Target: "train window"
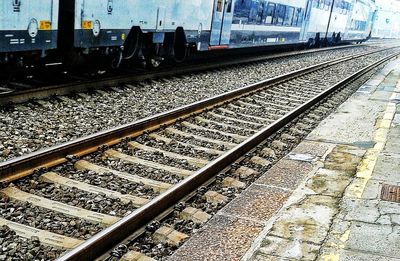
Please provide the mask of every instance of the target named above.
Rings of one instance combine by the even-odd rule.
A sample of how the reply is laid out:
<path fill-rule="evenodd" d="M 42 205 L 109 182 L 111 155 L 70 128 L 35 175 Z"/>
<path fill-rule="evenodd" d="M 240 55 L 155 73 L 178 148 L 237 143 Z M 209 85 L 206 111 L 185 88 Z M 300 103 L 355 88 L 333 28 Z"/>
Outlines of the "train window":
<path fill-rule="evenodd" d="M 350 4 L 347 2 L 345 2 L 345 12 L 347 15 L 350 11 Z"/>
<path fill-rule="evenodd" d="M 217 7 L 216 11 L 218 12 L 222 12 L 223 10 L 223 0 L 218 0 L 217 3 Z"/>
<path fill-rule="evenodd" d="M 336 0 L 334 6 L 335 12 L 339 12 L 340 5 L 340 1 L 338 0 Z"/>
<path fill-rule="evenodd" d="M 274 24 L 281 25 L 282 25 L 284 20 L 285 14 L 285 6 L 283 5 L 278 4 L 276 10 L 274 20 Z"/>
<path fill-rule="evenodd" d="M 319 0 L 319 7 L 320 9 L 324 9 L 324 0 Z"/>
<path fill-rule="evenodd" d="M 265 18 L 264 14 L 265 8 L 265 4 L 263 1 L 258 7 L 256 19 L 257 24 L 261 24 L 265 23 Z"/>
<path fill-rule="evenodd" d="M 285 17 L 284 19 L 284 23 L 282 23 L 286 26 L 291 26 L 292 24 L 294 13 L 294 9 L 295 8 L 287 6 L 289 7 L 286 7 Z"/>
<path fill-rule="evenodd" d="M 323 8 L 327 11 L 329 11 L 331 6 L 331 0 L 325 0 L 325 8 Z"/>
<path fill-rule="evenodd" d="M 351 22 L 351 26 L 350 27 L 353 31 L 355 29 L 356 25 L 355 19 L 354 21 L 352 18 Z"/>
<path fill-rule="evenodd" d="M 232 11 L 232 0 L 227 0 L 226 5 L 227 5 L 226 10 L 227 13 L 231 13 Z"/>
<path fill-rule="evenodd" d="M 273 19 L 276 7 L 276 4 L 272 3 L 268 3 L 267 7 L 266 16 L 266 21 L 265 19 L 266 24 L 271 24 L 273 23 Z"/>
<path fill-rule="evenodd" d="M 297 26 L 298 19 L 299 17 L 299 8 L 296 8 L 294 12 L 292 24 L 292 26 Z"/>
<path fill-rule="evenodd" d="M 297 25 L 299 27 L 301 27 L 303 22 L 304 10 L 300 8 L 297 9 L 298 14 Z"/>

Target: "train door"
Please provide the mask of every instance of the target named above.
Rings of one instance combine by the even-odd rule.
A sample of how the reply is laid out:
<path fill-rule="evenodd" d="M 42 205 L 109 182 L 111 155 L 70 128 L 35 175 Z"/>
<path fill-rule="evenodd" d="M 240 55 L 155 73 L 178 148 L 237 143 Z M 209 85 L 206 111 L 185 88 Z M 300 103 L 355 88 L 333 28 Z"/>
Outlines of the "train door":
<path fill-rule="evenodd" d="M 312 9 L 313 1 L 314 0 L 307 0 L 307 4 L 306 9 L 304 13 L 304 16 L 301 31 L 301 35 L 300 40 L 303 41 L 307 41 L 310 36 L 309 33 L 310 18 Z"/>
<path fill-rule="evenodd" d="M 234 0 L 214 0 L 214 8 L 212 24 L 211 30 L 210 45 L 213 46 L 224 45 L 228 45 L 230 41 L 231 29 L 232 22 L 233 18 Z"/>

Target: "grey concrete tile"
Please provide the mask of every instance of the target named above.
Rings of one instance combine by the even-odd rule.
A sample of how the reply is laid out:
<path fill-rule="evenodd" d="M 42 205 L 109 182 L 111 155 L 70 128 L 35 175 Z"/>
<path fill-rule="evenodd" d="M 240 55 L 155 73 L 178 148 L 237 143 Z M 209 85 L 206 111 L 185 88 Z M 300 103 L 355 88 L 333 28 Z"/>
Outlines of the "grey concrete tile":
<path fill-rule="evenodd" d="M 350 228 L 351 230 L 349 238 L 346 243 L 346 248 L 353 251 L 360 251 L 390 257 L 400 257 L 400 226 L 387 226 L 383 225 L 369 224 L 361 222 L 353 222 Z"/>
<path fill-rule="evenodd" d="M 351 176 L 347 174 L 347 173 L 343 171 L 331 170 L 320 168 L 313 177 L 310 177 L 306 182 L 306 186 L 312 190 L 316 193 L 322 195 L 337 197 L 341 197 L 347 187 L 351 181 Z"/>
<path fill-rule="evenodd" d="M 394 127 L 400 126 L 400 113 L 398 113 L 396 114 L 395 115 L 393 119 L 392 124 Z M 400 108 L 400 106 L 396 107 L 399 108 Z"/>
<path fill-rule="evenodd" d="M 399 125 L 392 127 L 389 132 L 388 138 L 384 149 L 384 152 L 400 154 L 400 125 Z"/>
<path fill-rule="evenodd" d="M 275 256 L 269 255 L 264 254 L 260 252 L 257 252 L 254 256 L 249 259 L 249 261 L 296 261 L 299 259 L 292 259 Z"/>
<path fill-rule="evenodd" d="M 378 208 L 379 200 L 351 199 L 343 199 L 342 203 L 341 208 L 345 213 L 344 220 L 349 221 L 357 221 L 362 222 L 375 223 L 378 219 L 380 217 L 380 213 Z"/>
<path fill-rule="evenodd" d="M 265 255 L 271 255 L 279 258 L 270 260 L 283 260 L 287 259 L 292 260 L 315 260 L 318 254 L 319 246 L 295 240 L 286 239 L 272 236 L 269 236 L 264 239 L 258 252 Z"/>
<path fill-rule="evenodd" d="M 384 184 L 388 184 L 388 182 L 385 182 L 381 180 L 375 179 L 373 176 L 372 179 L 369 180 L 364 190 L 362 197 L 364 199 L 379 199 L 380 197 L 382 186 Z M 397 183 L 392 184 L 391 182 L 390 185 L 397 185 Z"/>
<path fill-rule="evenodd" d="M 375 255 L 367 253 L 360 252 L 356 252 L 345 250 L 340 256 L 340 261 L 399 261 L 400 259 L 398 258 Z"/>
<path fill-rule="evenodd" d="M 371 147 L 370 141 L 372 141 L 375 128 L 375 119 L 379 117 L 385 109 L 386 103 L 377 101 L 369 101 L 365 98 L 357 99 L 353 97 L 347 102 L 340 106 L 338 112 L 331 115 L 326 119 L 313 131 L 312 131 L 308 137 L 309 140 L 324 141 L 340 144 L 355 144 L 359 146 L 365 143 L 365 147 Z"/>
<path fill-rule="evenodd" d="M 399 261 L 400 259 L 396 258 L 382 256 L 369 253 L 347 250 L 345 249 L 338 252 L 337 251 L 336 249 L 325 248 L 321 250 L 321 256 L 316 260 L 321 261 L 327 261 L 331 260 L 328 257 L 330 253 L 339 253 L 337 257 L 339 261 Z"/>
<path fill-rule="evenodd" d="M 393 182 L 398 182 L 400 179 L 400 154 L 380 154 L 377 161 L 373 174 L 373 178 L 376 179 L 384 181 Z"/>
<path fill-rule="evenodd" d="M 339 200 L 331 197 L 318 195 L 311 195 L 292 205 L 286 210 L 280 213 L 278 218 L 274 223 L 269 234 L 277 237 L 295 240 L 296 239 L 304 242 L 308 242 L 316 244 L 321 244 L 325 239 L 335 215 L 338 211 Z"/>
<path fill-rule="evenodd" d="M 350 176 L 354 176 L 357 168 L 362 158 L 366 151 L 353 146 L 342 145 L 338 145 L 332 151 L 326 158 L 324 162 L 324 166 L 326 169 L 346 172 Z"/>

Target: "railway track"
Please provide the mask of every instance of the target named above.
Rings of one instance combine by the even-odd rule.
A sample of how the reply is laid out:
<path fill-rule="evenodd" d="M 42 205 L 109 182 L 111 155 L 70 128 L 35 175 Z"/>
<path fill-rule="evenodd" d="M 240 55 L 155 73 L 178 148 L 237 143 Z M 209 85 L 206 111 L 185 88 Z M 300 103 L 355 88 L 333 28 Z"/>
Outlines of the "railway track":
<path fill-rule="evenodd" d="M 285 134 L 279 133 L 282 141 L 271 142 L 271 148 L 263 150 L 260 156 L 250 157 L 248 166 L 235 166 L 229 171 L 225 170 L 248 152 L 275 135 L 287 125 L 334 93 L 350 84 L 363 75 L 398 55 L 398 49 L 389 49 L 354 55 L 319 64 L 267 80 L 130 124 L 38 152 L 0 164 L 0 174 L 2 185 L 2 204 L 4 208 L 1 213 L 0 223 L 9 233 L 52 248 L 46 253 L 51 253 L 51 258 L 59 256 L 65 249 L 70 250 L 58 259 L 63 260 L 93 260 L 127 238 L 131 241 L 135 237 L 141 235 L 145 229 L 152 232 L 154 240 L 177 246 L 188 236 L 170 226 L 151 227 L 152 220 L 161 220 L 174 211 L 178 211 L 180 218 L 199 224 L 205 222 L 211 215 L 202 209 L 189 207 L 176 207 L 179 202 L 187 200 L 200 193 L 203 200 L 208 204 L 223 205 L 233 194 L 224 194 L 204 186 L 212 182 L 224 170 L 228 174 L 220 178 L 222 186 L 238 191 L 245 187 L 246 178 L 256 172 L 252 166 L 269 167 L 274 154 L 295 142 L 297 133 L 305 133 L 309 128 L 302 123 Z M 143 255 L 137 252 L 122 253 L 128 257 Z M 33 215 L 37 215 L 47 220 L 39 222 Z"/>
<path fill-rule="evenodd" d="M 112 86 L 118 86 L 123 84 L 148 80 L 177 76 L 190 73 L 218 69 L 224 67 L 241 65 L 269 60 L 274 60 L 286 58 L 304 54 L 308 54 L 336 50 L 357 48 L 361 46 L 373 46 L 369 44 L 363 44 L 361 45 L 348 45 L 301 51 L 296 51 L 277 54 L 260 55 L 245 55 L 241 58 L 218 57 L 218 58 L 205 61 L 197 61 L 187 64 L 168 66 L 156 71 L 130 70 L 119 73 L 107 73 L 103 75 L 90 75 L 86 76 L 82 75 L 76 75 L 69 73 L 52 73 L 50 78 L 48 74 L 25 77 L 27 78 L 16 81 L 5 80 L 6 84 L 3 88 L 0 81 L 0 105 L 6 105 L 12 103 L 22 103 L 34 99 L 43 99 L 55 95 L 65 95 L 76 92 L 81 92 L 96 89 L 106 89 Z M 10 78 L 7 74 L 6 78 Z"/>

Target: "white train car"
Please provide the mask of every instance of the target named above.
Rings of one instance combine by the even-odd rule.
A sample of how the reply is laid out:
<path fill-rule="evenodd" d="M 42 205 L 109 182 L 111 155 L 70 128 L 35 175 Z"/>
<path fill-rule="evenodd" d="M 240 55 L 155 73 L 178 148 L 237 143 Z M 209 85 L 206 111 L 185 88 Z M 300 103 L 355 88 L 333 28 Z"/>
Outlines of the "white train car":
<path fill-rule="evenodd" d="M 322 41 L 333 43 L 337 43 L 345 39 L 345 34 L 349 25 L 351 15 L 353 8 L 353 0 L 308 0 L 307 12 L 303 29 L 303 33 L 302 40 L 312 42 L 318 45 Z"/>
<path fill-rule="evenodd" d="M 351 13 L 350 20 L 345 37 L 343 38 L 346 40 L 361 41 L 366 39 L 370 37 L 372 32 L 372 26 L 374 18 L 376 8 L 373 0 L 355 0 L 353 5 L 353 9 Z"/>
<path fill-rule="evenodd" d="M 346 0 L 335 0 L 332 10 L 332 14 L 330 16 L 330 20 L 326 36 L 329 38 L 333 38 L 337 37 L 338 39 L 337 40 L 341 39 L 345 39 L 344 35 L 345 35 L 347 29 L 350 23 L 351 14 L 352 10 L 352 1 L 350 0 L 344 1 Z"/>
<path fill-rule="evenodd" d="M 231 35 L 229 43 L 229 48 L 247 47 L 254 46 L 269 46 L 274 45 L 297 44 L 301 43 L 300 36 L 306 8 L 307 0 L 276 0 L 272 1 L 260 0 L 239 0 L 235 2 L 234 8 L 233 23 L 231 27 Z"/>
<path fill-rule="evenodd" d="M 266 46 L 302 45 L 317 46 L 328 44 L 335 44 L 343 40 L 350 41 L 364 41 L 370 36 L 373 13 L 373 0 L 189 0 L 62 0 L 3 0 L 0 5 L 0 63 L 8 61 L 10 56 L 17 57 L 18 52 L 26 51 L 26 54 L 46 55 L 49 50 L 56 49 L 48 60 L 57 59 L 72 66 L 89 62 L 93 64 L 112 62 L 116 67 L 126 60 L 141 61 L 144 65 L 150 63 L 156 66 L 164 59 L 174 57 L 176 61 L 182 61 L 193 51 L 208 51 L 218 49 L 248 48 Z"/>
<path fill-rule="evenodd" d="M 59 12 L 59 0 L 12 0 L 6 1 L 4 0 L 0 2 L 0 59 L 7 60 L 19 55 L 23 52 L 38 53 L 45 57 L 46 51 L 57 48 L 58 10 Z"/>
<path fill-rule="evenodd" d="M 317 39 L 315 38 L 321 39 L 326 36 L 328 26 L 331 15 L 332 4 L 332 0 L 308 0 L 307 7 L 307 11 L 305 21 L 303 29 L 302 27 L 303 33 L 302 40 L 307 41 L 311 39 Z"/>
<path fill-rule="evenodd" d="M 162 44 L 166 41 L 166 37 L 174 38 L 179 37 L 185 37 L 185 43 L 191 43 L 196 45 L 199 50 L 207 50 L 209 37 L 211 31 L 212 13 L 214 3 L 210 0 L 153 0 L 101 1 L 75 0 L 74 46 L 78 48 L 117 47 L 122 46 L 129 37 L 130 42 L 134 44 L 139 44 L 139 37 L 154 44 Z"/>
<path fill-rule="evenodd" d="M 376 1 L 377 10 L 374 22 L 373 27 L 372 37 L 377 38 L 390 38 L 394 39 L 395 38 L 400 39 L 400 3 L 396 1 L 390 1 L 386 0 L 384 1 L 380 1 Z"/>

